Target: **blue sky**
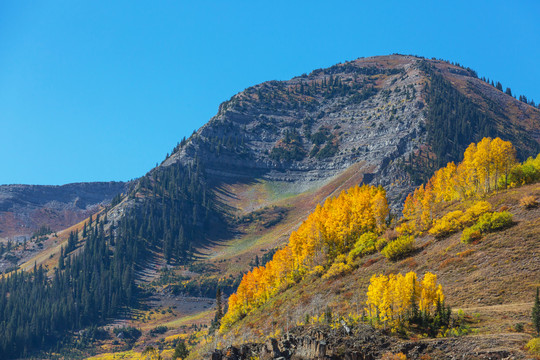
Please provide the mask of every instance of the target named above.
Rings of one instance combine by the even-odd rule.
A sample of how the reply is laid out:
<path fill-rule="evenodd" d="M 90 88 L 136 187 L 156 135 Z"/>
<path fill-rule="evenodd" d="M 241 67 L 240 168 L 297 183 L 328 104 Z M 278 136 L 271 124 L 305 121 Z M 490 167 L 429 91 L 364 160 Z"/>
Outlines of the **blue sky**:
<path fill-rule="evenodd" d="M 0 183 L 59 184 L 82 181 L 128 180 L 143 175 L 165 156 L 183 136 L 188 136 L 217 112 L 218 104 L 247 87 L 267 80 L 288 78 L 359 57 L 400 53 L 448 59 L 476 69 L 479 74 L 502 82 L 503 86 L 540 102 L 540 2 L 536 1 L 315 1 L 75 1 L 24 1 L 0 1 Z"/>

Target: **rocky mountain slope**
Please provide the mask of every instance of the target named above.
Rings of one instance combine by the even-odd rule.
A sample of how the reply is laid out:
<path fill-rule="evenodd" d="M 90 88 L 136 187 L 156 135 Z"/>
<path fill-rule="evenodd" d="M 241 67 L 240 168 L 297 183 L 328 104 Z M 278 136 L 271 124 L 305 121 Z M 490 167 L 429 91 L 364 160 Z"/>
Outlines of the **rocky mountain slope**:
<path fill-rule="evenodd" d="M 422 59 L 410 56 L 393 55 L 354 60 L 285 81 L 270 81 L 247 89 L 221 104 L 218 114 L 199 130 L 169 158 L 161 166 L 167 166 L 176 162 L 188 163 L 197 159 L 203 163 L 211 179 L 220 185 L 261 179 L 280 182 L 291 192 L 299 193 L 325 182 L 354 164 L 363 163 L 359 170 L 364 176 L 363 181 L 385 186 L 394 205 L 398 207 L 415 182 L 426 179 L 434 169 L 450 160 L 458 160 L 467 145 L 486 136 L 499 136 L 514 143 L 522 158 L 538 153 L 540 138 L 540 111 L 505 94 L 477 78 L 472 71 L 442 61 Z"/>
<path fill-rule="evenodd" d="M 458 337 L 439 339 L 420 339 L 406 340 L 388 336 L 368 325 L 362 325 L 355 329 L 351 329 L 347 326 L 334 329 L 327 325 L 305 327 L 295 327 L 278 339 L 270 338 L 264 343 L 247 343 L 235 346 L 231 345 L 221 350 L 216 350 L 205 357 L 214 360 L 241 360 L 255 358 L 263 360 L 276 359 L 337 359 L 355 360 L 398 359 L 397 354 L 407 354 L 407 359 L 438 359 L 442 360 L 459 359 L 479 360 L 526 359 L 528 354 L 509 348 L 509 344 L 518 349 L 527 336 L 523 334 L 508 334 L 486 337 Z"/>
<path fill-rule="evenodd" d="M 127 191 L 127 183 L 121 182 L 96 182 L 92 183 L 76 183 L 59 186 L 25 185 L 0 185 L 0 238 L 11 238 L 19 236 L 28 237 L 42 225 L 47 225 L 53 231 L 61 230 L 81 221 L 97 211 L 100 205 L 105 205 L 110 203 L 114 196 Z"/>

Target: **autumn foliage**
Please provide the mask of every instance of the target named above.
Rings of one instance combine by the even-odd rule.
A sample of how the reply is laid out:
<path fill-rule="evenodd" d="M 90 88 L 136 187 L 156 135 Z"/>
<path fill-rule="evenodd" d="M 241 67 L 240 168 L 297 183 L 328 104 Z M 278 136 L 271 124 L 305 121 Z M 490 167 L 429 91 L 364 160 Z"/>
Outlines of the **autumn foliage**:
<path fill-rule="evenodd" d="M 412 233 L 428 231 L 433 222 L 433 213 L 438 204 L 456 200 L 463 200 L 476 197 L 480 197 L 493 191 L 515 185 L 510 182 L 513 172 L 517 165 L 516 156 L 516 151 L 511 143 L 500 139 L 483 138 L 478 144 L 472 143 L 465 151 L 463 161 L 457 165 L 452 162 L 437 171 L 425 186 L 421 185 L 411 194 L 407 198 L 404 205 L 403 214 L 404 223 L 397 229 L 402 233 Z M 453 218 L 445 220 L 455 222 L 460 222 L 461 214 L 448 214 Z M 465 224 L 454 224 L 456 228 L 448 230 L 452 232 L 457 230 Z M 450 228 L 453 224 L 447 224 Z"/>
<path fill-rule="evenodd" d="M 421 313 L 425 317 L 434 317 L 441 307 L 444 300 L 444 296 L 442 286 L 437 283 L 437 275 L 427 272 L 421 281 L 419 281 L 415 272 L 410 272 L 405 275 L 400 273 L 396 274 L 384 275 L 372 275 L 367 293 L 366 311 L 370 318 L 388 328 L 396 328 L 412 319 L 419 317 Z"/>
<path fill-rule="evenodd" d="M 275 253 L 273 259 L 263 267 L 257 267 L 244 275 L 236 293 L 230 296 L 228 304 L 228 311 L 222 320 L 222 329 L 226 329 L 233 323 L 263 304 L 282 288 L 294 282 L 310 272 L 321 272 L 322 267 L 336 262 L 335 267 L 331 267 L 330 276 L 347 270 L 344 260 L 347 253 L 355 247 L 360 252 L 364 251 L 363 241 L 369 242 L 365 251 L 369 251 L 373 241 L 373 235 L 362 236 L 367 233 L 379 234 L 384 230 L 389 212 L 385 190 L 381 187 L 365 185 L 354 187 L 342 192 L 338 197 L 327 199 L 323 206 L 318 205 L 314 212 L 309 215 L 296 232 L 291 233 L 288 245 Z"/>

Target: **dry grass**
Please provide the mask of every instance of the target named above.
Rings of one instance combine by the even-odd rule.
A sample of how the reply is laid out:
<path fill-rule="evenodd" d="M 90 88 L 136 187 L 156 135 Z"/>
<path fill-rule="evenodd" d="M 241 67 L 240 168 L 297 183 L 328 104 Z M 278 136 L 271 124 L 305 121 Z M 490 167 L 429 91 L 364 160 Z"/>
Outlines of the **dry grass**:
<path fill-rule="evenodd" d="M 222 274 L 235 276 L 240 273 L 249 270 L 249 263 L 253 261 L 256 255 L 260 256 L 270 249 L 281 246 L 286 243 L 292 231 L 296 230 L 309 213 L 313 211 L 317 205 L 329 197 L 338 195 L 341 191 L 361 182 L 364 173 L 374 170 L 370 168 L 364 168 L 362 162 L 353 165 L 349 168 L 314 189 L 295 194 L 283 184 L 259 182 L 251 184 L 236 184 L 227 188 L 226 194 L 235 194 L 234 197 L 221 194 L 222 201 L 230 201 L 233 207 L 237 209 L 237 216 L 242 217 L 265 208 L 272 209 L 274 206 L 287 209 L 287 215 L 282 221 L 270 227 L 258 226 L 240 226 L 237 230 L 237 237 L 203 250 L 203 254 L 206 258 L 205 262 L 209 261 L 219 269 Z"/>

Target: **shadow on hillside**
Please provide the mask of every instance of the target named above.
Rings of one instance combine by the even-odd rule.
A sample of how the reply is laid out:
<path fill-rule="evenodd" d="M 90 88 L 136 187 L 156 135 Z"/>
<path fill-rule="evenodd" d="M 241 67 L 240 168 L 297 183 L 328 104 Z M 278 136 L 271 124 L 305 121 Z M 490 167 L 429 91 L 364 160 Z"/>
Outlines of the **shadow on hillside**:
<path fill-rule="evenodd" d="M 239 232 L 235 223 L 236 213 L 240 210 L 223 199 L 239 200 L 238 196 L 227 189 L 228 185 L 236 184 L 241 185 L 254 185 L 259 182 L 260 177 L 250 177 L 244 176 L 235 178 L 219 180 L 215 179 L 211 183 L 211 187 L 215 194 L 213 201 L 217 216 L 214 221 L 210 223 L 206 239 L 197 246 L 193 251 L 194 260 L 203 260 L 206 256 L 204 251 L 217 246 L 222 245 L 243 233 Z"/>

